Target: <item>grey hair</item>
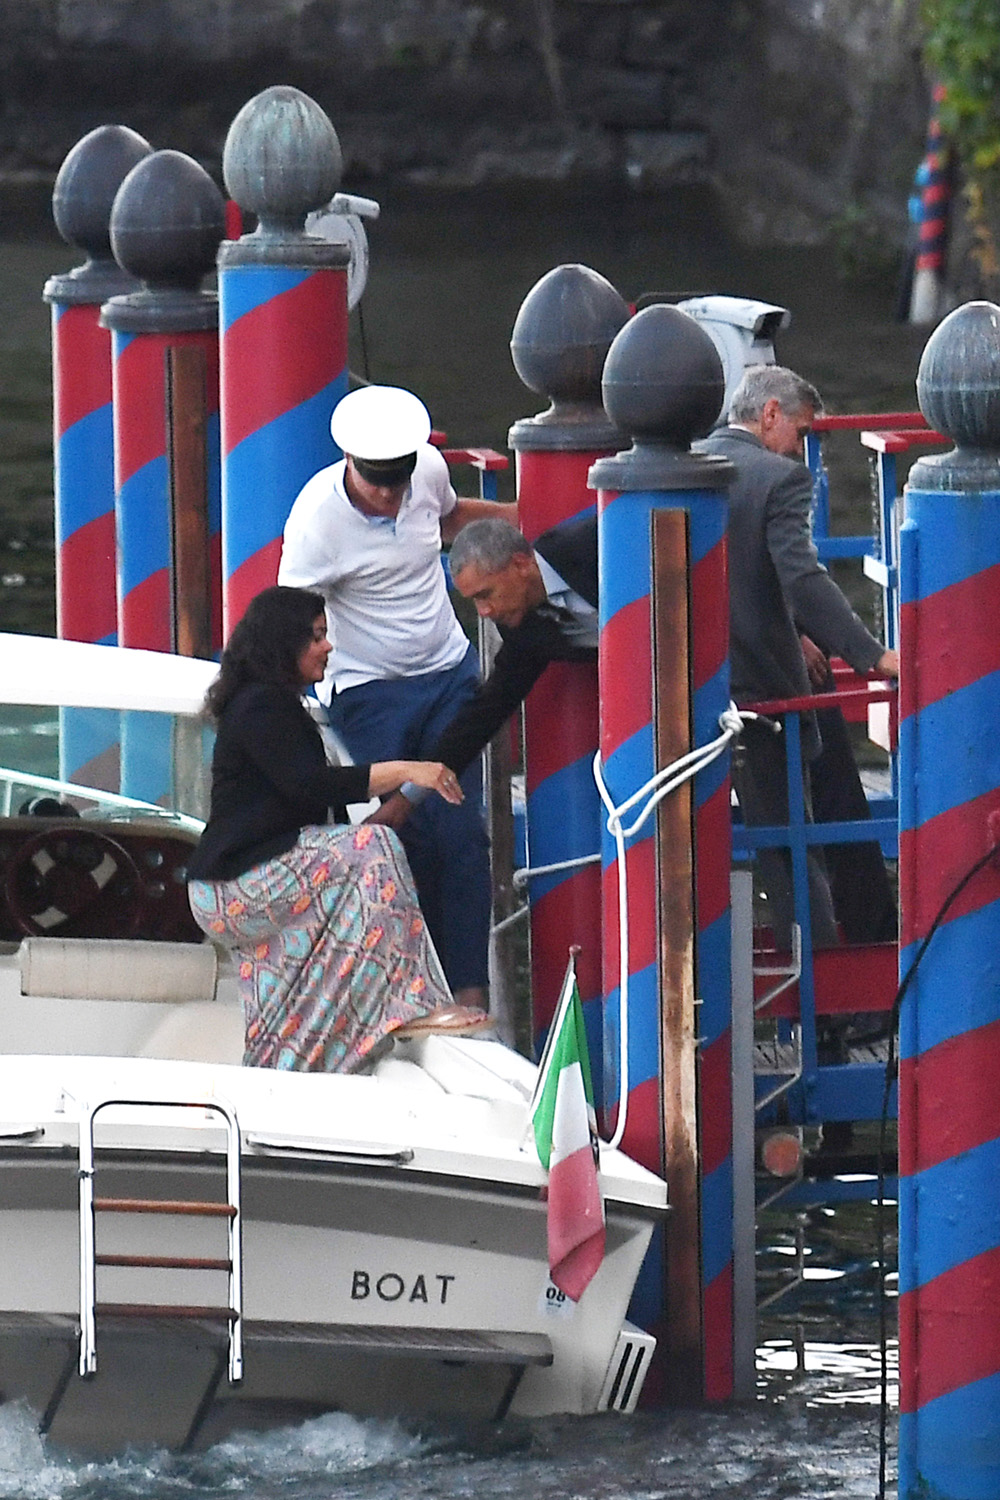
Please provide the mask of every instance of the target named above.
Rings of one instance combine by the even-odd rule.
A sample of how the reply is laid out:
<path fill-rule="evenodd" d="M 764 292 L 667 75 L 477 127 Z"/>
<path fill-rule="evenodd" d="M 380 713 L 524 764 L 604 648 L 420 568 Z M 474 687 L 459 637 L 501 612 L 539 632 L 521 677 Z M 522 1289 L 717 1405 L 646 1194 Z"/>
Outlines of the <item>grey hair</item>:
<path fill-rule="evenodd" d="M 522 533 L 509 523 L 500 519 L 485 519 L 469 523 L 460 530 L 450 549 L 449 564 L 453 578 L 466 567 L 473 564 L 486 573 L 493 573 L 506 567 L 516 555 L 531 555 L 533 549 Z"/>
<path fill-rule="evenodd" d="M 775 398 L 785 416 L 792 416 L 803 408 L 810 408 L 816 415 L 822 411 L 822 399 L 813 385 L 793 371 L 783 366 L 762 364 L 747 367 L 732 397 L 728 419 L 733 425 L 759 422 L 766 402 Z"/>

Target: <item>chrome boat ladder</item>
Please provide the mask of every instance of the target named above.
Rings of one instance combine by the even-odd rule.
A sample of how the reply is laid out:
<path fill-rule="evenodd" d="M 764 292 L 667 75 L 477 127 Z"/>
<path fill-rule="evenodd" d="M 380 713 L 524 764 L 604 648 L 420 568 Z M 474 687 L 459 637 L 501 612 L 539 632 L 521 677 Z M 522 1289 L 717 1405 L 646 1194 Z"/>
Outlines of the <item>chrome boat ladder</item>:
<path fill-rule="evenodd" d="M 243 1340 L 241 1214 L 241 1142 L 239 1125 L 234 1109 L 216 1099 L 203 1100 L 106 1098 L 81 1110 L 79 1133 L 80 1324 L 79 1375 L 87 1379 L 97 1372 L 97 1317 L 225 1321 L 228 1325 L 228 1380 L 233 1385 L 243 1378 Z M 188 1109 L 211 1112 L 222 1117 L 227 1135 L 226 1164 L 226 1201 L 94 1197 L 94 1121 L 99 1112 L 110 1107 Z M 122 1254 L 100 1254 L 96 1248 L 96 1213 L 190 1215 L 227 1220 L 227 1255 L 222 1257 Z M 96 1288 L 97 1266 L 125 1266 L 157 1270 L 225 1270 L 228 1274 L 228 1297 L 226 1307 L 183 1306 L 174 1304 L 98 1303 Z"/>

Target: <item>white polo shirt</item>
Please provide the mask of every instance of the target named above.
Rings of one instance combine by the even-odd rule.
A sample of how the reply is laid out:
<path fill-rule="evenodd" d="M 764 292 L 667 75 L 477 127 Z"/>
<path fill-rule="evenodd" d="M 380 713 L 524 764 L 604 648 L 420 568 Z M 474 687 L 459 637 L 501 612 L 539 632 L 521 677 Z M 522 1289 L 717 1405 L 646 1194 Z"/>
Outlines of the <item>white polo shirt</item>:
<path fill-rule="evenodd" d="M 320 471 L 307 482 L 294 503 L 285 526 L 278 583 L 317 591 L 326 599 L 329 634 L 334 647 L 326 673 L 339 691 L 375 679 L 393 679 L 449 669 L 463 658 L 470 644 L 449 602 L 441 559 L 440 520 L 455 508 L 456 498 L 444 459 L 436 449 L 428 444 L 418 451 L 416 467 L 395 522 L 364 516 L 349 500 L 344 485 L 345 460 Z"/>

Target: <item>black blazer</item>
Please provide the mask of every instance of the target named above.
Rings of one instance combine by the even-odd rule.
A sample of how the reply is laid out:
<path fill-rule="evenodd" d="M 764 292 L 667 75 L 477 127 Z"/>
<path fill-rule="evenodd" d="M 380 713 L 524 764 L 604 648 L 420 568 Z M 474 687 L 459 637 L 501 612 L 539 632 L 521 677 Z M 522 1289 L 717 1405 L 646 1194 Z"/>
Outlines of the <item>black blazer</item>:
<path fill-rule="evenodd" d="M 596 661 L 596 650 L 579 647 L 563 637 L 556 622 L 531 611 L 516 629 L 499 628 L 503 641 L 490 675 L 442 734 L 431 758 L 443 761 L 459 774 L 481 752 L 526 696 L 551 660 Z M 581 597 L 596 608 L 598 603 L 598 548 L 596 515 L 591 514 L 550 529 L 540 537 L 533 547 Z"/>
<path fill-rule="evenodd" d="M 230 880 L 290 849 L 304 826 L 326 823 L 332 808 L 335 821 L 346 821 L 346 803 L 368 801 L 369 765 L 341 767 L 328 765 L 319 730 L 294 689 L 256 682 L 240 688 L 222 714 L 213 755 L 210 817 L 188 867 L 188 879 Z"/>

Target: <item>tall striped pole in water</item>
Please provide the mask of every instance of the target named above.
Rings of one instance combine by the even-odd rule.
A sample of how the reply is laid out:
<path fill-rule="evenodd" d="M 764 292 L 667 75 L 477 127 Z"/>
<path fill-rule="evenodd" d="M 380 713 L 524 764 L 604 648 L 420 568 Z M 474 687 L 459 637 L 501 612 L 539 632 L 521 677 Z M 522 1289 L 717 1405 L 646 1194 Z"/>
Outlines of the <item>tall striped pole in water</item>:
<path fill-rule="evenodd" d="M 276 85 L 251 99 L 236 116 L 227 135 L 223 166 L 227 191 L 237 204 L 260 220 L 255 232 L 222 244 L 218 257 L 221 336 L 221 393 L 224 629 L 227 637 L 253 596 L 276 581 L 284 523 L 298 493 L 308 478 L 340 456 L 330 443 L 330 413 L 347 390 L 347 274 L 350 247 L 304 233 L 306 214 L 327 204 L 341 183 L 342 159 L 337 134 L 321 106 L 295 88 Z"/>
<path fill-rule="evenodd" d="M 621 438 L 600 405 L 600 376 L 610 343 L 629 317 L 627 303 L 601 275 L 581 265 L 569 264 L 550 270 L 530 291 L 521 306 L 512 332 L 511 351 L 516 370 L 527 387 L 551 398 L 548 410 L 514 424 L 507 440 L 516 454 L 518 513 L 521 529 L 532 543 L 543 531 L 593 510 L 594 498 L 586 479 L 593 461 L 616 448 Z M 600 854 L 600 803 L 591 768 L 598 741 L 597 662 L 552 662 L 530 693 L 524 705 L 528 864 L 541 868 Z M 601 875 L 599 861 L 530 879 L 533 1030 L 537 1044 L 551 1023 L 570 944 L 578 946 L 577 972 L 595 1078 L 602 1075 Z"/>
<path fill-rule="evenodd" d="M 616 1139 L 622 1130 L 622 1073 L 627 1071 L 623 1148 L 669 1181 L 672 1212 L 665 1232 L 656 1234 L 637 1286 L 631 1316 L 659 1337 L 652 1399 L 680 1402 L 726 1400 L 733 1390 L 732 1227 L 729 751 L 660 802 L 655 814 L 624 843 L 627 932 L 623 940 L 618 843 L 604 831 L 604 945 L 607 1101 L 618 1100 Z M 601 564 L 599 673 L 601 759 L 609 800 L 618 808 L 678 758 L 717 739 L 729 696 L 725 489 L 733 474 L 730 463 L 690 452 L 690 442 L 710 431 L 725 392 L 721 361 L 710 338 L 690 316 L 663 304 L 646 308 L 625 326 L 611 345 L 603 375 L 604 405 L 615 425 L 634 436 L 633 448 L 595 463 L 589 481 L 597 489 Z M 627 1023 L 627 1069 L 620 1064 L 622 1019 Z M 622 820 L 628 829 L 642 809 L 636 805 Z M 627 1003 L 620 1018 L 621 983 L 627 983 Z"/>
<path fill-rule="evenodd" d="M 949 232 L 950 209 L 955 173 L 950 144 L 942 132 L 939 109 L 946 99 L 946 88 L 938 82 L 932 89 L 932 101 L 925 153 L 917 173 L 916 185 L 919 191 L 918 240 L 915 253 L 909 312 L 910 323 L 932 323 L 937 319 L 941 305 Z"/>
<path fill-rule="evenodd" d="M 143 283 L 138 291 L 110 299 L 102 308 L 101 323 L 112 332 L 118 574 L 118 636 L 120 645 L 162 651 L 186 650 L 208 658 L 220 645 L 218 386 L 218 309 L 215 294 L 200 290 L 224 230 L 224 199 L 201 165 L 177 151 L 159 151 L 145 158 L 128 174 L 115 198 L 111 216 L 111 241 L 118 263 Z M 168 794 L 169 724 L 130 714 L 122 728 L 122 789 L 129 795 L 159 803 Z M 192 554 L 182 521 L 191 510 L 201 535 L 193 547 L 193 561 L 200 569 L 200 601 L 190 600 L 183 558 Z M 191 643 L 183 626 L 194 612 L 202 622 Z"/>
<path fill-rule="evenodd" d="M 960 885 L 1000 838 L 1000 306 L 974 301 L 953 311 L 931 335 L 920 363 L 916 393 L 928 424 L 955 439 L 954 451 L 920 460 L 910 472 L 901 537 L 900 823 L 901 971 L 905 977 L 919 956 L 901 1008 L 899 1087 L 899 1493 L 902 1500 L 963 1500 L 1000 1494 L 1000 1089 L 1000 852 Z"/>
<path fill-rule="evenodd" d="M 108 224 L 114 197 L 125 175 L 153 149 L 141 136 L 121 125 L 104 125 L 86 134 L 69 152 L 58 173 L 53 194 L 53 216 L 62 238 L 86 253 L 86 263 L 46 281 L 43 296 L 52 308 L 52 345 L 57 634 L 65 639 L 114 645 L 117 638 L 114 455 L 113 451 L 111 335 L 99 324 L 100 306 L 110 297 L 136 289 L 136 283 L 112 258 Z M 60 777 L 111 790 L 118 790 L 118 715 L 108 710 L 63 709 L 60 713 Z"/>

